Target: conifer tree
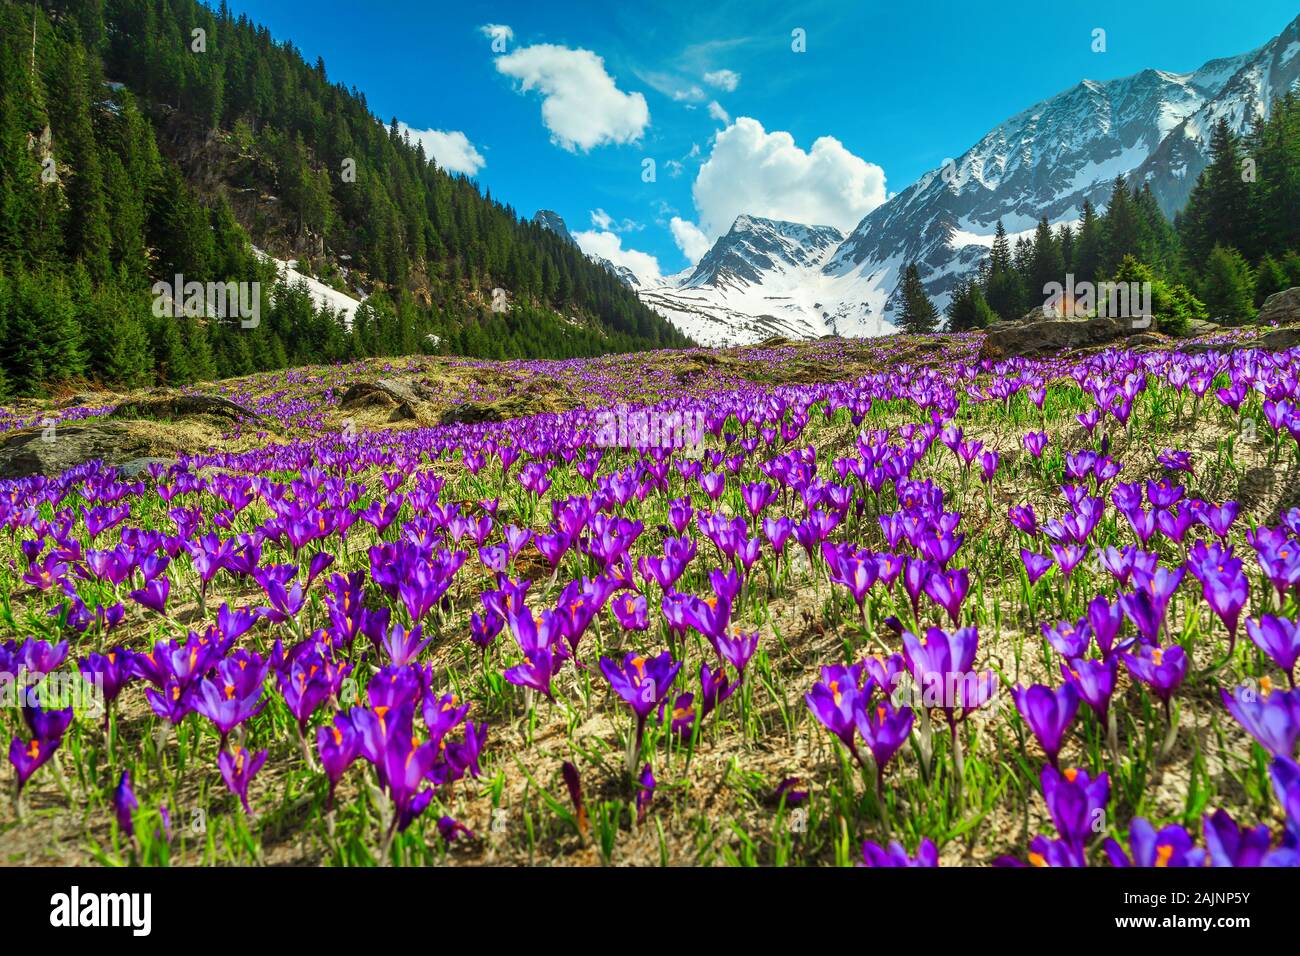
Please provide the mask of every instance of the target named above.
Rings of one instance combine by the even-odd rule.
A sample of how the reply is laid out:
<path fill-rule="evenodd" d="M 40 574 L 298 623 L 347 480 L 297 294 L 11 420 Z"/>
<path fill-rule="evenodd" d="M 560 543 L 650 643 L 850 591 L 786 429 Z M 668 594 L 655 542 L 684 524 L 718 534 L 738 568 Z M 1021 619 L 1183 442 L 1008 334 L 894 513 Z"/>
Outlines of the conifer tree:
<path fill-rule="evenodd" d="M 988 306 L 1003 320 L 1017 320 L 1026 311 L 1024 287 L 1020 276 L 1014 266 L 1008 236 L 1000 219 L 997 224 L 989 262 L 988 277 L 985 286 L 985 296 Z"/>
<path fill-rule="evenodd" d="M 1243 172 L 1238 140 L 1224 117 L 1216 123 L 1211 139 L 1209 163 L 1193 189 L 1183 216 L 1183 240 L 1193 268 L 1208 267 L 1207 260 L 1215 245 L 1224 245 L 1245 253 L 1253 244 L 1248 235 L 1249 187 Z"/>
<path fill-rule="evenodd" d="M 1095 281 L 1102 262 L 1103 237 L 1100 219 L 1090 201 L 1085 199 L 1082 206 L 1080 223 L 1071 266 L 1076 282 Z"/>
<path fill-rule="evenodd" d="M 1248 265 L 1238 251 L 1222 245 L 1215 245 L 1209 255 L 1200 287 L 1200 298 L 1205 304 L 1211 321 L 1229 325 L 1238 325 L 1252 320 L 1255 316 L 1254 301 L 1254 281 Z"/>
<path fill-rule="evenodd" d="M 937 326 L 938 313 L 925 291 L 916 263 L 911 263 L 906 267 L 902 284 L 902 296 L 900 316 L 897 324 L 901 330 L 910 334 L 923 334 L 935 331 Z"/>
<path fill-rule="evenodd" d="M 1060 283 L 1064 282 L 1065 268 L 1064 258 L 1057 238 L 1053 233 L 1047 218 L 1043 216 L 1036 230 L 1030 255 L 1029 276 L 1027 291 L 1031 299 L 1046 295 L 1045 287 L 1050 283 Z"/>

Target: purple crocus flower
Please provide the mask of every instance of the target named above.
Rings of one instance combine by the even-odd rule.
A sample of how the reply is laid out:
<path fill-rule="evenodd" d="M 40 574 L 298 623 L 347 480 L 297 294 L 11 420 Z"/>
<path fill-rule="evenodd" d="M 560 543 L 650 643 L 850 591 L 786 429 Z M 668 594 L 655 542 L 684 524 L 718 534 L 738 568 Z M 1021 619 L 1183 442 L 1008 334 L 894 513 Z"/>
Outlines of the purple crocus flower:
<path fill-rule="evenodd" d="M 1268 615 L 1262 615 L 1258 622 L 1248 618 L 1246 624 L 1248 634 L 1252 641 L 1280 668 L 1287 673 L 1291 686 L 1295 686 L 1295 673 L 1297 661 L 1300 660 L 1300 624 L 1289 620 Z"/>
<path fill-rule="evenodd" d="M 533 544 L 549 563 L 553 569 L 558 568 L 560 561 L 568 550 L 572 543 L 572 537 L 564 531 L 558 531 L 553 534 L 536 534 L 533 538 Z"/>
<path fill-rule="evenodd" d="M 751 516 L 757 518 L 761 513 L 776 497 L 776 492 L 770 483 L 760 481 L 755 483 L 742 485 L 742 499 Z"/>
<path fill-rule="evenodd" d="M 21 670 L 25 672 L 30 680 L 37 681 L 56 670 L 63 664 L 69 654 L 69 643 L 65 640 L 52 645 L 48 642 L 37 638 L 28 638 L 16 652 L 15 662 Z"/>
<path fill-rule="evenodd" d="M 938 605 L 946 610 L 953 624 L 957 624 L 960 614 L 961 606 L 968 592 L 970 584 L 969 571 L 964 568 L 957 570 L 933 573 L 926 578 L 924 584 L 925 593 Z"/>
<path fill-rule="evenodd" d="M 73 708 L 55 709 L 46 710 L 30 700 L 22 710 L 22 716 L 33 736 L 45 740 L 61 741 L 72 721 L 74 714 Z"/>
<path fill-rule="evenodd" d="M 1138 590 L 1131 593 L 1120 593 L 1118 601 L 1118 605 L 1134 625 L 1141 639 L 1146 645 L 1153 646 L 1158 643 L 1164 619 L 1163 611 L 1157 606 L 1147 591 Z"/>
<path fill-rule="evenodd" d="M 1296 862 L 1300 864 L 1300 764 L 1287 757 L 1276 757 L 1270 766 L 1269 771 L 1275 794 L 1282 807 L 1286 819 L 1287 835 L 1283 845 L 1296 853 Z"/>
<path fill-rule="evenodd" d="M 1263 678 L 1259 691 L 1249 687 L 1241 687 L 1231 694 L 1225 689 L 1221 689 L 1221 699 L 1230 713 L 1270 754 L 1289 758 L 1294 754 L 1296 742 L 1300 737 L 1300 690 L 1284 691 L 1272 690 L 1268 678 Z"/>
<path fill-rule="evenodd" d="M 834 583 L 842 585 L 848 589 L 859 609 L 861 609 L 867 594 L 877 579 L 878 575 L 878 566 L 873 556 L 864 551 L 855 551 L 849 546 L 837 546 L 825 541 L 821 550 L 827 563 L 829 579 Z"/>
<path fill-rule="evenodd" d="M 642 631 L 648 629 L 649 623 L 647 602 L 644 595 L 630 592 L 626 592 L 611 600 L 611 606 L 615 616 L 621 626 L 629 630 Z"/>
<path fill-rule="evenodd" d="M 669 691 L 682 664 L 674 661 L 670 652 L 665 651 L 656 657 L 648 658 L 629 651 L 620 666 L 605 656 L 601 658 L 599 664 L 601 671 L 612 688 L 632 710 L 638 720 L 638 726 L 642 727 L 646 718 L 660 703 Z"/>
<path fill-rule="evenodd" d="M 836 736 L 856 755 L 855 735 L 857 727 L 858 698 L 860 694 L 866 696 L 870 691 L 860 686 L 863 674 L 863 666 L 858 664 L 850 666 L 841 665 L 823 666 L 821 670 L 821 678 L 805 697 L 808 707 L 821 723 Z"/>
<path fill-rule="evenodd" d="M 923 707 L 942 709 L 955 731 L 959 707 L 963 719 L 990 699 L 997 685 L 995 674 L 991 670 L 981 674 L 972 670 L 979 639 L 977 628 L 967 627 L 949 633 L 937 628 L 930 628 L 923 640 L 908 632 L 903 633 L 903 653 L 912 678 L 921 690 Z"/>
<path fill-rule="evenodd" d="M 305 652 L 294 656 L 287 667 L 277 668 L 276 677 L 280 692 L 290 712 L 298 722 L 300 735 L 305 737 L 308 722 L 319 707 L 329 698 L 338 694 L 343 680 L 352 670 L 352 664 L 338 665 L 328 655 L 327 644 L 311 644 Z"/>
<path fill-rule="evenodd" d="M 1236 501 L 1228 501 L 1221 505 L 1202 505 L 1197 511 L 1197 518 L 1217 536 L 1221 539 L 1225 539 L 1238 515 L 1240 506 Z"/>
<path fill-rule="evenodd" d="M 1188 659 L 1184 649 L 1177 645 L 1166 648 L 1149 645 L 1139 645 L 1136 654 L 1127 652 L 1122 655 L 1125 663 L 1132 675 L 1150 688 L 1161 701 L 1167 703 L 1186 675 L 1188 668 Z"/>
<path fill-rule="evenodd" d="M 778 518 L 768 518 L 764 519 L 762 526 L 764 536 L 771 545 L 774 552 L 778 554 L 782 553 L 789 538 L 794 530 L 794 522 L 788 516 Z"/>
<path fill-rule="evenodd" d="M 506 670 L 503 675 L 506 681 L 515 685 L 538 690 L 548 698 L 552 697 L 551 680 L 558 669 L 556 658 L 549 647 L 524 652 L 524 661 Z"/>
<path fill-rule="evenodd" d="M 1206 814 L 1203 818 L 1203 833 L 1210 864 L 1216 867 L 1256 867 L 1261 865 L 1268 854 L 1271 842 L 1271 835 L 1267 825 L 1260 825 L 1254 828 L 1240 827 L 1225 810 L 1219 808 L 1212 814 Z"/>
<path fill-rule="evenodd" d="M 476 838 L 475 833 L 466 826 L 450 816 L 444 814 L 437 822 L 437 827 L 440 835 L 445 842 L 450 844 L 459 839 L 464 838 L 472 840 Z"/>
<path fill-rule="evenodd" d="M 26 742 L 16 735 L 11 741 L 8 753 L 8 759 L 15 769 L 17 776 L 17 788 L 20 795 L 23 788 L 35 771 L 45 764 L 62 743 L 62 738 L 43 739 L 38 736 L 34 736 Z"/>
<path fill-rule="evenodd" d="M 1036 459 L 1041 458 L 1050 438 L 1044 433 L 1040 432 L 1031 432 L 1026 434 L 1022 438 L 1022 444 L 1031 455 Z"/>
<path fill-rule="evenodd" d="M 319 727 L 317 731 L 317 751 L 329 783 L 329 791 L 327 801 L 327 809 L 332 808 L 335 789 L 343 774 L 359 755 L 360 751 L 359 737 L 353 724 L 346 713 L 338 713 L 331 724 Z"/>
<path fill-rule="evenodd" d="M 1053 840 L 1041 834 L 1035 836 L 1030 842 L 1028 856 L 1028 865 L 1037 868 L 1081 868 L 1086 866 L 1086 858 L 1081 850 L 1064 840 Z M 1010 857 L 1004 857 L 994 862 L 995 866 L 1022 867 L 1026 865 L 1017 859 Z"/>
<path fill-rule="evenodd" d="M 79 671 L 85 680 L 102 692 L 105 704 L 109 706 L 116 700 L 122 689 L 132 679 L 132 651 L 118 645 L 103 654 L 91 653 L 79 660 Z"/>
<path fill-rule="evenodd" d="M 133 812 L 138 808 L 138 801 L 131 787 L 129 771 L 123 771 L 118 784 L 113 793 L 111 802 L 120 830 L 129 838 L 134 836 Z"/>
<path fill-rule="evenodd" d="M 494 611 L 486 611 L 481 615 L 475 611 L 470 617 L 470 640 L 485 653 L 501 631 L 505 624 L 505 618 Z"/>
<path fill-rule="evenodd" d="M 1021 555 L 1029 583 L 1033 586 L 1055 563 L 1051 557 L 1025 549 L 1021 549 Z"/>
<path fill-rule="evenodd" d="M 271 577 L 266 577 L 262 582 L 265 593 L 272 606 L 256 608 L 256 613 L 266 618 L 273 623 L 282 623 L 295 617 L 305 604 L 306 598 L 301 583 L 295 580 L 290 588 L 286 588 L 284 581 Z"/>
<path fill-rule="evenodd" d="M 1015 527 L 1031 536 L 1036 536 L 1038 532 L 1037 518 L 1032 505 L 1011 505 L 1008 511 L 1009 522 Z"/>
<path fill-rule="evenodd" d="M 1116 659 L 1112 657 L 1103 660 L 1076 658 L 1060 665 L 1063 677 L 1078 691 L 1080 697 L 1094 712 L 1101 723 L 1105 725 L 1107 721 L 1109 704 L 1116 685 L 1118 666 Z"/>
<path fill-rule="evenodd" d="M 731 597 L 721 594 L 716 594 L 704 599 L 686 595 L 681 605 L 680 610 L 683 622 L 712 642 L 726 633 L 730 623 L 731 607 Z"/>
<path fill-rule="evenodd" d="M 566 761 L 562 764 L 561 773 L 575 811 L 581 833 L 585 833 L 587 829 L 587 814 L 583 799 L 579 771 L 571 761 Z"/>
<path fill-rule="evenodd" d="M 636 797 L 636 808 L 638 825 L 643 822 L 647 811 L 652 802 L 657 783 L 650 764 L 646 762 L 638 779 L 638 789 Z"/>
<path fill-rule="evenodd" d="M 699 479 L 700 485 L 710 499 L 717 500 L 721 495 L 725 487 L 726 475 L 720 472 L 709 472 L 701 475 Z"/>
<path fill-rule="evenodd" d="M 1108 601 L 1104 595 L 1098 595 L 1088 603 L 1086 615 L 1090 630 L 1098 648 L 1104 657 L 1109 658 L 1115 645 L 1115 640 L 1123 623 L 1124 613 L 1121 607 Z"/>
<path fill-rule="evenodd" d="M 267 757 L 267 751 L 263 750 L 251 755 L 245 748 L 238 745 L 230 749 L 221 751 L 218 760 L 220 772 L 229 790 L 238 796 L 246 814 L 252 813 L 248 800 L 248 789 L 252 780 L 264 764 Z"/>
<path fill-rule="evenodd" d="M 629 651 L 620 666 L 605 656 L 600 658 L 599 667 L 612 688 L 628 705 L 634 713 L 636 730 L 634 737 L 629 738 L 627 754 L 629 772 L 632 772 L 639 757 L 647 717 L 667 696 L 682 663 L 673 660 L 670 651 L 665 651 L 656 657 L 648 658 Z"/>
<path fill-rule="evenodd" d="M 909 737 L 914 720 L 914 714 L 910 707 L 905 706 L 895 709 L 887 698 L 883 698 L 874 707 L 869 705 L 857 707 L 855 714 L 855 725 L 872 755 L 878 774 L 883 774 L 885 768 Z M 865 705 L 865 698 L 859 697 L 860 701 Z"/>
<path fill-rule="evenodd" d="M 927 579 L 937 570 L 931 562 L 923 558 L 906 556 L 902 575 L 904 588 L 910 599 L 914 616 L 919 616 L 920 597 L 924 590 Z"/>
<path fill-rule="evenodd" d="M 144 588 L 132 591 L 129 596 L 142 606 L 161 614 L 165 613 L 165 609 L 170 591 L 170 579 L 165 575 L 160 575 L 147 582 Z"/>
<path fill-rule="evenodd" d="M 1040 626 L 1044 636 L 1052 647 L 1063 657 L 1067 659 L 1081 657 L 1087 652 L 1092 638 L 1091 628 L 1086 619 L 1077 622 L 1061 621 L 1050 627 L 1045 623 Z"/>
<path fill-rule="evenodd" d="M 1109 838 L 1105 841 L 1104 848 L 1113 866 L 1150 868 L 1199 867 L 1205 865 L 1206 851 L 1195 848 L 1193 839 L 1181 825 L 1171 824 L 1157 832 L 1145 818 L 1135 817 L 1130 824 L 1129 847 L 1131 855 L 1127 854 L 1118 842 Z"/>
<path fill-rule="evenodd" d="M 715 639 L 713 645 L 720 658 L 733 666 L 743 680 L 746 667 L 758 647 L 759 639 L 759 632 L 744 633 L 737 626 Z"/>
<path fill-rule="evenodd" d="M 1041 788 L 1049 814 L 1062 840 L 1082 855 L 1091 835 L 1100 831 L 1109 798 L 1109 779 L 1107 773 L 1101 773 L 1094 780 L 1085 770 L 1070 768 L 1062 771 L 1045 764 L 1040 775 Z"/>
<path fill-rule="evenodd" d="M 391 734 L 380 756 L 386 788 L 394 806 L 393 826 L 397 832 L 404 832 L 427 807 L 432 800 L 433 790 L 422 787 L 438 756 L 437 746 L 430 742 L 421 743 L 407 732 L 399 730 Z"/>
<path fill-rule="evenodd" d="M 1088 548 L 1078 544 L 1058 544 L 1052 543 L 1050 547 L 1062 575 L 1068 578 L 1073 571 L 1086 557 L 1088 553 Z"/>
<path fill-rule="evenodd" d="M 253 653 L 243 657 L 233 657 L 218 664 L 216 678 L 203 678 L 190 696 L 190 708 L 209 719 L 220 733 L 223 746 L 228 736 L 235 727 L 261 712 L 266 703 L 262 700 L 263 684 L 269 665 Z"/>
<path fill-rule="evenodd" d="M 918 846 L 915 856 L 909 856 L 904 847 L 896 841 L 891 842 L 886 849 L 869 839 L 863 843 L 863 865 L 867 867 L 909 867 L 932 868 L 938 866 L 937 848 L 929 838 L 922 838 Z"/>
<path fill-rule="evenodd" d="M 1052 765 L 1057 765 L 1058 756 L 1066 732 L 1077 714 L 1080 698 L 1074 686 L 1069 682 L 1055 690 L 1044 685 L 1035 684 L 1027 688 L 1017 686 L 1014 691 L 1015 702 L 1021 715 L 1039 742 Z"/>
<path fill-rule="evenodd" d="M 413 662 L 432 641 L 432 637 L 424 638 L 422 625 L 417 624 L 409 629 L 405 628 L 400 621 L 394 620 L 390 628 L 386 626 L 389 621 L 386 607 L 378 614 L 368 614 L 364 628 L 376 647 L 393 665 L 401 667 Z"/>
<path fill-rule="evenodd" d="M 558 615 L 546 609 L 535 616 L 526 606 L 520 610 L 506 613 L 506 621 L 517 644 L 526 655 L 537 651 L 550 649 L 563 632 L 563 621 Z M 564 599 L 562 594 L 561 599 L 563 605 Z"/>
<path fill-rule="evenodd" d="M 801 806 L 808 799 L 808 791 L 800 789 L 801 779 L 796 776 L 784 777 L 771 796 L 770 800 L 779 806 L 783 805 L 791 808 Z"/>
<path fill-rule="evenodd" d="M 1223 623 L 1229 634 L 1229 656 L 1231 656 L 1236 639 L 1240 614 L 1249 596 L 1250 589 L 1248 579 L 1240 569 L 1226 569 L 1221 571 L 1213 568 L 1206 568 L 1202 581 L 1204 598 Z"/>

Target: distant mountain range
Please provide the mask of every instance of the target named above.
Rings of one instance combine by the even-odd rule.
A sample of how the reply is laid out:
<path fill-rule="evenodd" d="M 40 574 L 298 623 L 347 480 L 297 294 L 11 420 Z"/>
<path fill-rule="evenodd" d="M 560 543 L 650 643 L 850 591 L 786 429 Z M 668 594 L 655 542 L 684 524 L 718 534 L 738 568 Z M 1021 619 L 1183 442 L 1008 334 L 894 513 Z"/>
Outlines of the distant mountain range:
<path fill-rule="evenodd" d="M 1300 20 L 1299 16 L 1276 37 L 1255 51 L 1211 61 L 1191 73 L 1179 74 L 1150 69 L 1128 77 L 1102 82 L 1087 80 L 1000 123 L 956 159 L 927 174 L 867 215 L 847 237 L 832 227 L 779 222 L 742 214 L 693 269 L 648 286 L 624 268 L 599 260 L 682 331 L 704 345 L 753 343 L 774 334 L 806 339 L 823 335 L 868 336 L 890 332 L 903 268 L 915 261 L 927 290 L 940 310 L 945 308 L 955 287 L 987 254 L 999 219 L 1011 235 L 1032 231 L 1043 215 L 1055 224 L 1078 221 L 1084 199 L 1103 207 L 1117 174 L 1126 174 L 1131 185 L 1148 184 L 1169 216 L 1182 207 L 1207 161 L 1210 133 L 1220 117 L 1241 135 L 1287 90 L 1300 90 Z M 567 235 L 560 217 L 546 211 L 546 215 Z"/>

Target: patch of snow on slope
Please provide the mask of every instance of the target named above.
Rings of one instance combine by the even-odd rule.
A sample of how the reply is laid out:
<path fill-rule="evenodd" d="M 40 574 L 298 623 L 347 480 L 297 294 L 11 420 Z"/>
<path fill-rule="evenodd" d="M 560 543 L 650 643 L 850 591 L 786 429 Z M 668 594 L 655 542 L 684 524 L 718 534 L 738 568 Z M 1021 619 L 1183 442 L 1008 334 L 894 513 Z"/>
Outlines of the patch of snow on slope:
<path fill-rule="evenodd" d="M 345 324 L 350 327 L 357 308 L 363 301 L 338 291 L 314 278 L 297 271 L 297 260 L 280 260 L 254 247 L 254 252 L 261 260 L 275 263 L 281 280 L 291 287 L 303 286 L 317 309 L 327 308 L 343 314 Z"/>

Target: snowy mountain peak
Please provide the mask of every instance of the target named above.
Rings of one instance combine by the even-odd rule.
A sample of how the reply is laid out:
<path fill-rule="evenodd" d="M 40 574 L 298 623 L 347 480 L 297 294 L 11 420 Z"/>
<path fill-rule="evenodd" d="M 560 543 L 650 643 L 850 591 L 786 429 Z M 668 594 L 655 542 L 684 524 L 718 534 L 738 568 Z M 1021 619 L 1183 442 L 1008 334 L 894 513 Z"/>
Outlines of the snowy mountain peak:
<path fill-rule="evenodd" d="M 843 240 L 844 236 L 839 230 L 829 226 L 811 226 L 741 214 L 736 218 L 730 230 L 717 241 L 682 285 L 687 286 L 727 286 L 763 284 L 774 274 L 800 270 L 820 264 Z"/>

